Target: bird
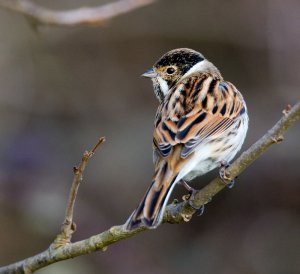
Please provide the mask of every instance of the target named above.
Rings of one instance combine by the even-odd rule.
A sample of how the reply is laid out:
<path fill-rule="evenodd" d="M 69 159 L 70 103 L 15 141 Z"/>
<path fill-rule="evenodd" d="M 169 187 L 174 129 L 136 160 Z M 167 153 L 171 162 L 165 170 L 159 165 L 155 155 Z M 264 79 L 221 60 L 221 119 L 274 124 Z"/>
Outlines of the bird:
<path fill-rule="evenodd" d="M 232 83 L 225 81 L 217 67 L 197 51 L 187 48 L 179 48 L 170 51 L 165 54 L 149 69 L 142 76 L 152 79 L 154 92 L 159 102 L 158 108 L 155 116 L 153 136 L 153 151 L 154 173 L 151 184 L 138 206 L 133 212 L 125 224 L 125 229 L 129 231 L 144 226 L 151 229 L 157 228 L 161 223 L 165 209 L 171 194 L 176 184 L 181 183 L 190 191 L 194 189 L 189 186 L 187 182 L 231 161 L 241 148 L 246 136 L 249 121 L 246 104 L 242 95 Z"/>

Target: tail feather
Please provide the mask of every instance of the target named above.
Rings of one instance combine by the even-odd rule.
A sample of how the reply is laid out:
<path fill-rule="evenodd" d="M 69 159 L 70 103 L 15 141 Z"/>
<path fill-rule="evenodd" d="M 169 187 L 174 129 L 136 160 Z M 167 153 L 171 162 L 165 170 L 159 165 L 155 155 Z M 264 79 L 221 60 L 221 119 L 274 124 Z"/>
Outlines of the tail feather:
<path fill-rule="evenodd" d="M 174 174 L 168 167 L 167 162 L 165 162 L 161 169 L 157 171 L 153 181 L 136 210 L 134 211 L 126 223 L 126 229 L 131 230 L 144 225 L 150 228 L 155 228 L 159 225 L 162 220 L 164 211 L 171 193 L 178 180 L 177 179 L 178 174 Z"/>

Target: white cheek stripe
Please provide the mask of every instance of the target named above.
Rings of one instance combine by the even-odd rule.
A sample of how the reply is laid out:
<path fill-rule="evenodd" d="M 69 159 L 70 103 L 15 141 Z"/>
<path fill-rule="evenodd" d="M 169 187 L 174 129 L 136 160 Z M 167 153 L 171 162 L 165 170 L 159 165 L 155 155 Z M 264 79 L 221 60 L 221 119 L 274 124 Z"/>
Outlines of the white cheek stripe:
<path fill-rule="evenodd" d="M 183 79 L 196 72 L 201 72 L 206 71 L 210 64 L 207 60 L 203 60 L 194 65 L 191 69 L 187 71 L 183 77 L 180 79 Z M 166 81 L 161 77 L 159 76 L 156 78 L 159 84 L 160 88 L 164 95 L 165 96 L 167 95 L 169 91 L 169 87 L 168 86 L 167 81 Z"/>
<path fill-rule="evenodd" d="M 206 71 L 207 68 L 209 63 L 208 61 L 204 59 L 204 60 L 201 61 L 196 64 L 188 70 L 182 78 L 185 78 L 192 74 L 196 72 L 202 72 Z"/>
<path fill-rule="evenodd" d="M 162 93 L 163 91 L 163 93 L 165 97 L 168 93 L 169 89 L 167 82 L 159 76 L 158 75 L 157 79 L 160 86 Z"/>

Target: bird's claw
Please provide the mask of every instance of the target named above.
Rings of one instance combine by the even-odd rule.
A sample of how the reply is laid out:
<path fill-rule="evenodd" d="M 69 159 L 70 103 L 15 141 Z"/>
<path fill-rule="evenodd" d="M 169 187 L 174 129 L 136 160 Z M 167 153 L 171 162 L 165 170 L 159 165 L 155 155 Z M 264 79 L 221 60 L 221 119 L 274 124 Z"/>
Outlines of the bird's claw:
<path fill-rule="evenodd" d="M 189 194 L 183 196 L 183 200 L 188 201 L 189 205 L 196 211 L 197 216 L 199 216 L 203 215 L 205 207 L 204 205 L 199 206 L 201 207 L 196 207 L 193 203 L 193 198 L 198 191 L 190 186 L 186 181 L 182 180 L 181 179 L 181 184 L 188 190 Z"/>
<path fill-rule="evenodd" d="M 199 216 L 203 215 L 205 209 L 205 205 L 204 204 L 199 207 L 195 207 L 193 204 L 192 200 L 190 200 L 188 201 L 190 206 L 196 211 L 196 215 Z"/>
<path fill-rule="evenodd" d="M 220 164 L 221 165 L 220 167 L 219 174 L 220 178 L 226 186 L 230 189 L 234 187 L 235 183 L 235 179 L 230 178 L 226 173 L 226 169 L 229 167 L 229 163 L 226 161 L 221 161 Z"/>
<path fill-rule="evenodd" d="M 196 190 L 188 184 L 185 180 L 181 180 L 180 183 L 181 185 L 185 187 L 191 197 L 196 191 L 197 193 L 197 190 Z"/>

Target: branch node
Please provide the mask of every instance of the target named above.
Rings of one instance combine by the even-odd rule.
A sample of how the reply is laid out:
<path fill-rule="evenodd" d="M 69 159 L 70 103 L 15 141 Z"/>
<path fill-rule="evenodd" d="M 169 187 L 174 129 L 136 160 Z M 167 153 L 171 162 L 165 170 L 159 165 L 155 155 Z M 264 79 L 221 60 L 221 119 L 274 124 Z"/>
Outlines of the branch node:
<path fill-rule="evenodd" d="M 292 107 L 289 103 L 284 110 L 282 112 L 286 117 L 290 111 L 291 111 Z"/>
<path fill-rule="evenodd" d="M 72 222 L 70 229 L 72 230 L 72 235 L 75 231 L 76 233 L 77 227 L 77 226 L 75 222 Z"/>
<path fill-rule="evenodd" d="M 274 142 L 273 143 L 277 144 L 281 143 L 284 139 L 285 138 L 281 135 L 275 137 L 273 137 L 270 139 Z"/>
<path fill-rule="evenodd" d="M 82 160 L 85 161 L 89 159 L 92 155 L 92 152 L 86 150 L 83 155 L 83 156 Z"/>
<path fill-rule="evenodd" d="M 68 219 L 65 219 L 62 225 L 70 225 L 71 223 L 72 222 Z"/>
<path fill-rule="evenodd" d="M 65 246 L 69 244 L 70 244 L 70 240 L 65 237 L 60 236 L 60 238 L 58 235 L 50 246 L 50 248 L 55 250 Z"/>
<path fill-rule="evenodd" d="M 183 213 L 180 214 L 184 222 L 189 222 L 191 219 L 192 218 L 192 214 L 181 214 Z"/>
<path fill-rule="evenodd" d="M 79 168 L 76 166 L 74 166 L 73 169 L 73 173 L 76 175 L 78 175 L 79 171 Z"/>
<path fill-rule="evenodd" d="M 101 251 L 105 252 L 106 250 L 107 252 L 108 246 L 105 246 L 101 248 Z"/>

